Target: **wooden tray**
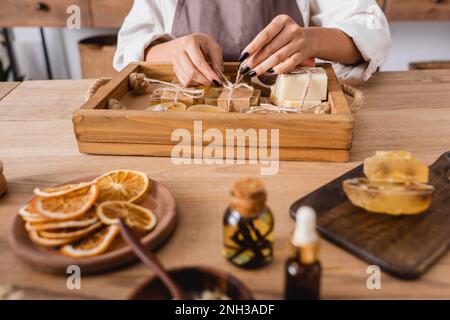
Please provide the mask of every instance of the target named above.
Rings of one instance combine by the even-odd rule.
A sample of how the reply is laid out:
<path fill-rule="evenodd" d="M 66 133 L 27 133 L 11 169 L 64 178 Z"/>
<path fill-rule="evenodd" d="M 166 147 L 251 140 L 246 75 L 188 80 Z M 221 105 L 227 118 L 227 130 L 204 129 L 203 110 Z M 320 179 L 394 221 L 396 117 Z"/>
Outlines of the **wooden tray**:
<path fill-rule="evenodd" d="M 361 208 L 353 206 L 347 198 L 342 189 L 342 181 L 351 178 L 363 176 L 363 166 L 361 165 L 296 202 L 290 207 L 290 214 L 294 218 L 298 208 L 305 205 L 313 207 L 318 213 L 318 230 L 324 238 L 347 250 L 362 259 L 383 269 L 394 276 L 405 279 L 413 279 L 418 277 L 430 267 L 447 251 L 450 241 L 450 151 L 441 156 L 430 168 L 430 182 L 435 188 L 432 205 L 427 211 L 421 214 L 412 216 L 393 216 L 368 212 Z"/>
<path fill-rule="evenodd" d="M 37 270 L 45 272 L 65 274 L 66 270 L 69 265 L 78 265 L 83 273 L 91 273 L 103 271 L 119 267 L 124 265 L 137 259 L 135 255 L 132 251 L 119 236 L 115 240 L 112 247 L 105 253 L 99 256 L 76 259 L 64 256 L 52 249 L 45 248 L 34 243 L 30 240 L 25 229 L 23 220 L 17 215 L 13 222 L 9 239 L 12 250 L 17 256 Z M 157 182 L 153 181 L 152 189 L 147 198 L 139 204 L 150 209 L 157 215 L 158 221 L 156 228 L 142 238 L 142 242 L 150 249 L 154 249 L 161 245 L 172 233 L 175 228 L 177 220 L 175 201 L 169 190 Z M 97 176 L 67 182 L 70 183 L 75 183 L 92 180 Z"/>
<path fill-rule="evenodd" d="M 171 64 L 132 63 L 123 70 L 111 81 L 103 87 L 87 102 L 72 114 L 73 125 L 80 152 L 96 154 L 115 155 L 171 156 L 172 147 L 179 141 L 171 141 L 172 131 L 182 128 L 189 130 L 191 137 L 194 137 L 194 120 L 202 120 L 202 133 L 211 128 L 219 129 L 225 138 L 226 129 L 255 129 L 267 129 L 270 135 L 271 129 L 279 129 L 279 148 L 280 160 L 293 160 L 347 162 L 352 144 L 353 124 L 353 115 L 331 64 L 321 64 L 328 74 L 328 100 L 331 105 L 331 114 L 322 115 L 310 114 L 259 114 L 227 113 L 215 114 L 196 112 L 153 112 L 141 110 L 110 110 L 105 107 L 110 98 L 120 100 L 131 90 L 129 86 L 129 75 L 134 72 L 141 72 L 152 78 L 168 81 L 172 81 L 174 74 Z M 225 73 L 230 74 L 237 71 L 237 64 L 228 62 L 225 66 Z M 248 145 L 245 157 L 240 157 L 235 153 L 234 157 L 248 159 Z M 196 144 L 208 145 L 209 141 Z M 269 136 L 267 145 L 271 146 Z"/>

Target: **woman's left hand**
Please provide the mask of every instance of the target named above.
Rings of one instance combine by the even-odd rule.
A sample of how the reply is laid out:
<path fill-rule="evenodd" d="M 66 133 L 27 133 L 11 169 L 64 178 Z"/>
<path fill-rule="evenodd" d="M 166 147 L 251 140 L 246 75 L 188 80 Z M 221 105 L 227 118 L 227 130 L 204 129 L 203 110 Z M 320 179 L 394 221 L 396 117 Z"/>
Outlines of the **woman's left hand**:
<path fill-rule="evenodd" d="M 279 15 L 273 19 L 269 25 L 257 35 L 255 39 L 245 48 L 241 56 L 242 65 L 240 70 L 243 74 L 247 73 L 251 77 L 263 74 L 267 72 L 274 72 L 278 74 L 290 72 L 298 65 L 304 65 L 306 60 L 313 57 L 315 50 L 313 41 L 309 38 L 305 28 L 300 27 L 289 15 Z M 306 64 L 311 65 L 311 61 L 308 62 Z"/>

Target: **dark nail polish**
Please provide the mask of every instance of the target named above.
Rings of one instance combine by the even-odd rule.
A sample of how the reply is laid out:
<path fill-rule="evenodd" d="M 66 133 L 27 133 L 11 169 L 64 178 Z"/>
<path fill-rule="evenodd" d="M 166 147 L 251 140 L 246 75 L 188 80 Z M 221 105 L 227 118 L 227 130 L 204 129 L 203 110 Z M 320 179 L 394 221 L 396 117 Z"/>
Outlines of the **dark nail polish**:
<path fill-rule="evenodd" d="M 267 73 L 274 73 L 274 69 L 272 68 L 271 68 L 267 70 Z"/>
<path fill-rule="evenodd" d="M 220 87 L 220 85 L 219 81 L 215 80 L 212 80 L 213 84 L 217 87 Z"/>
<path fill-rule="evenodd" d="M 247 66 L 244 66 L 240 71 L 240 74 L 245 74 L 251 69 Z"/>
<path fill-rule="evenodd" d="M 249 55 L 249 53 L 247 52 L 243 52 L 239 58 L 239 62 L 243 62 Z"/>
<path fill-rule="evenodd" d="M 256 71 L 254 70 L 252 70 L 248 75 L 250 78 L 256 76 Z"/>

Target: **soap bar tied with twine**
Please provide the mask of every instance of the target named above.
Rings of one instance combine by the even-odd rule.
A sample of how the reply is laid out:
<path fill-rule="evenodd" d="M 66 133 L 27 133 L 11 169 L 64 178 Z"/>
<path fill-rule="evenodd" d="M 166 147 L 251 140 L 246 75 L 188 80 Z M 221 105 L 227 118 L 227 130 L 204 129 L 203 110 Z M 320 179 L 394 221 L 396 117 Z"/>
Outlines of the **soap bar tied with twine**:
<path fill-rule="evenodd" d="M 304 90 L 300 104 L 300 108 L 296 108 L 288 107 L 284 105 L 262 104 L 259 106 L 249 108 L 251 109 L 246 113 L 310 113 L 323 114 L 330 113 L 331 109 L 329 102 L 324 102 L 317 105 L 307 106 L 309 107 L 303 107 L 310 88 L 312 79 L 312 74 L 319 73 L 318 69 L 304 68 L 299 68 L 289 73 L 293 75 L 308 74 L 308 80 Z"/>
<path fill-rule="evenodd" d="M 153 91 L 152 96 L 153 98 L 160 97 L 162 93 L 167 91 L 175 93 L 175 97 L 174 102 L 178 102 L 179 93 L 183 95 L 194 100 L 203 98 L 205 93 L 203 89 L 196 89 L 184 88 L 176 84 L 160 80 L 148 78 L 144 73 L 132 73 L 129 77 L 130 88 L 136 92 L 145 92 L 151 89 L 151 84 L 160 84 L 165 86 L 158 88 Z"/>
<path fill-rule="evenodd" d="M 235 83 L 233 83 L 226 78 L 221 71 L 219 73 L 223 81 L 223 85 L 224 89 L 227 89 L 228 93 L 226 101 L 226 112 L 231 112 L 232 108 L 232 104 L 233 94 L 233 92 L 234 94 L 236 89 L 243 88 L 251 89 L 251 92 L 250 99 L 253 94 L 254 88 L 246 83 L 242 82 L 243 77 L 244 76 L 239 73 L 236 77 Z"/>

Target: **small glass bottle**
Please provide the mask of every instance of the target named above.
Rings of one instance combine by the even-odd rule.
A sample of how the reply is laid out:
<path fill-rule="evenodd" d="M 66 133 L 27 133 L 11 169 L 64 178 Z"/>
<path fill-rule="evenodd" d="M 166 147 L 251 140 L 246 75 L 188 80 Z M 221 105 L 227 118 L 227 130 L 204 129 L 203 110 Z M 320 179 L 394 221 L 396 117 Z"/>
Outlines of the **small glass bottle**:
<path fill-rule="evenodd" d="M 223 241 L 223 256 L 235 265 L 242 268 L 251 269 L 259 268 L 271 262 L 273 258 L 274 224 L 273 216 L 270 210 L 266 205 L 266 192 L 262 183 L 259 179 L 253 178 L 247 178 L 236 182 L 233 187 L 232 192 L 232 200 L 230 205 L 226 210 L 223 221 L 224 228 Z"/>
<path fill-rule="evenodd" d="M 285 266 L 285 300 L 318 300 L 320 296 L 321 265 L 319 261 L 319 239 L 315 230 L 316 224 L 316 213 L 311 207 L 302 207 L 297 211 L 296 222 L 296 228 L 291 241 L 291 255 L 287 260 Z"/>

